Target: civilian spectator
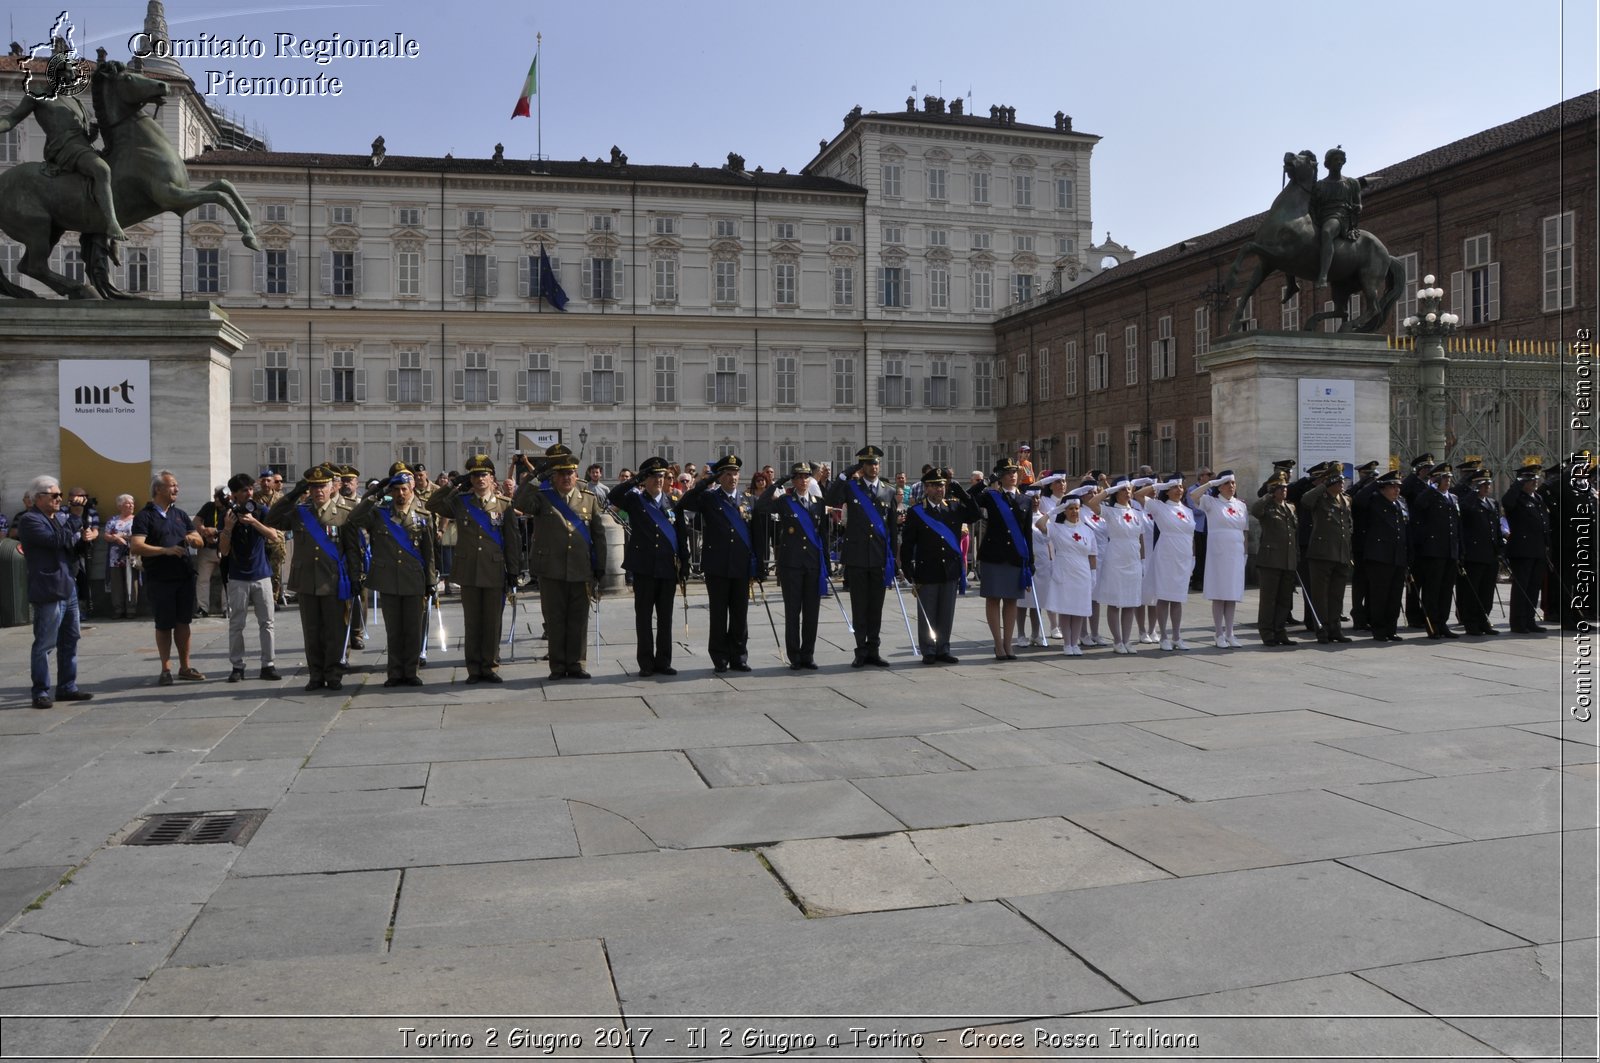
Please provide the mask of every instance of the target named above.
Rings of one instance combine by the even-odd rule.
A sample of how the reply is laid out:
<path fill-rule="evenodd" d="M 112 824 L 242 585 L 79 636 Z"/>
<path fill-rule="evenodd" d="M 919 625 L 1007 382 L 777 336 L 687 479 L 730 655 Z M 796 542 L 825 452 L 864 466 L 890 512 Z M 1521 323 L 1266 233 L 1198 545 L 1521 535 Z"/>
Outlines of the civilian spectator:
<path fill-rule="evenodd" d="M 602 482 L 603 476 L 603 466 L 596 463 L 587 467 L 585 474 L 586 488 L 594 494 L 600 501 L 603 506 L 607 503 L 609 488 Z"/>
<path fill-rule="evenodd" d="M 106 523 L 104 533 L 109 545 L 107 563 L 107 588 L 111 603 L 113 618 L 131 618 L 136 611 L 142 575 L 130 553 L 129 545 L 135 508 L 135 500 L 132 495 L 124 493 L 116 497 L 116 514 Z"/>
<path fill-rule="evenodd" d="M 270 566 L 267 554 L 267 544 L 281 540 L 282 533 L 260 520 L 266 514 L 252 496 L 253 481 L 247 473 L 240 473 L 229 479 L 230 505 L 224 515 L 219 535 L 219 553 L 226 561 L 224 588 L 228 603 L 230 673 L 228 682 L 238 682 L 244 679 L 245 629 L 248 613 L 253 609 L 256 615 L 259 634 L 261 667 L 258 676 L 260 680 L 275 681 L 281 678 L 275 667 L 275 625 Z"/>
<path fill-rule="evenodd" d="M 189 516 L 176 505 L 180 486 L 174 474 L 162 469 L 151 483 L 152 500 L 135 516 L 130 543 L 132 552 L 143 560 L 146 577 L 146 591 L 155 619 L 156 642 L 161 664 L 158 685 L 171 686 L 170 654 L 176 643 L 180 666 L 178 677 L 188 681 L 200 681 L 206 677 L 190 664 L 191 623 L 195 598 L 195 577 L 188 552 L 199 549 L 203 541 Z"/>
<path fill-rule="evenodd" d="M 73 569 L 81 543 L 92 543 L 98 534 L 92 529 L 83 529 L 79 518 L 62 512 L 59 481 L 43 475 L 31 482 L 28 492 L 32 502 L 13 525 L 23 546 L 28 576 L 28 598 L 33 610 L 34 634 L 31 657 L 32 706 L 37 709 L 50 709 L 56 701 L 87 701 L 93 696 L 76 688 L 77 650 L 80 634 L 78 598 Z M 51 695 L 49 652 L 55 648 L 57 669 L 54 699 Z"/>
<path fill-rule="evenodd" d="M 210 608 L 212 583 L 220 565 L 220 554 L 218 548 L 222 518 L 230 506 L 229 491 L 223 486 L 218 486 L 214 491 L 212 498 L 200 508 L 194 518 L 195 528 L 202 538 L 202 545 L 196 556 L 196 604 L 194 612 L 197 617 L 208 617 Z"/>

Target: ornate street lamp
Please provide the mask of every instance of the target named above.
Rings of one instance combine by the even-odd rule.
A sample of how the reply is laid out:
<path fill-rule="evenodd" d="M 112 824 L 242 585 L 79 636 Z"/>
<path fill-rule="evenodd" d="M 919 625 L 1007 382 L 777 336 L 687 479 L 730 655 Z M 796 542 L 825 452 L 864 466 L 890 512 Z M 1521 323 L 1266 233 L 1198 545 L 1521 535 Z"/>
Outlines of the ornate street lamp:
<path fill-rule="evenodd" d="M 1446 380 L 1448 366 L 1445 339 L 1456 331 L 1460 323 L 1459 315 L 1441 310 L 1445 292 L 1435 285 L 1435 276 L 1428 275 L 1423 278 L 1423 286 L 1418 292 L 1418 314 L 1405 318 L 1401 323 L 1407 334 L 1415 339 L 1418 360 L 1423 439 L 1421 449 L 1444 456 L 1448 452 Z"/>

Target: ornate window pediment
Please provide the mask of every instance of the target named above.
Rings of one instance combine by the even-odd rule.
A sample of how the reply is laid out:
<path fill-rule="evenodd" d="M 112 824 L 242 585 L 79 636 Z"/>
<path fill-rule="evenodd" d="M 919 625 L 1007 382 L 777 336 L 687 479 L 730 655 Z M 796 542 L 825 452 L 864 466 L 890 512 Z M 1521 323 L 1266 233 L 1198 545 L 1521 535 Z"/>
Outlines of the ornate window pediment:
<path fill-rule="evenodd" d="M 1032 169 L 1037 166 L 1037 162 L 1032 156 L 1024 155 L 1014 156 L 1010 161 L 1010 165 L 1015 168 L 1022 169 Z"/>
<path fill-rule="evenodd" d="M 1020 271 L 1032 271 L 1037 268 L 1038 260 L 1036 256 L 1032 253 L 1025 252 L 1014 255 L 1011 260 L 1012 264 Z"/>
<path fill-rule="evenodd" d="M 928 249 L 925 254 L 925 258 L 930 262 L 943 263 L 949 263 L 952 259 L 952 254 L 947 246 L 938 246 Z"/>
<path fill-rule="evenodd" d="M 651 252 L 675 254 L 682 249 L 682 242 L 675 236 L 657 236 L 650 238 L 645 245 Z"/>
<path fill-rule="evenodd" d="M 931 161 L 949 161 L 952 157 L 949 151 L 941 147 L 934 147 L 924 153 L 924 158 Z"/>
<path fill-rule="evenodd" d="M 859 256 L 856 248 L 851 245 L 838 244 L 830 247 L 828 255 L 831 262 L 843 264 L 851 263 L 857 260 Z"/>
<path fill-rule="evenodd" d="M 907 156 L 907 152 L 898 145 L 890 143 L 883 146 L 879 151 L 880 157 L 885 159 L 904 160 Z"/>
<path fill-rule="evenodd" d="M 996 260 L 991 251 L 983 250 L 971 254 L 969 258 L 970 262 L 976 267 L 988 268 L 993 266 Z"/>
<path fill-rule="evenodd" d="M 982 151 L 976 151 L 969 154 L 967 162 L 975 166 L 987 166 L 992 165 L 994 161 L 993 157 Z"/>
<path fill-rule="evenodd" d="M 742 245 L 738 240 L 729 238 L 714 239 L 710 245 L 710 250 L 714 256 L 723 256 L 734 257 L 741 253 Z"/>
<path fill-rule="evenodd" d="M 337 241 L 358 241 L 361 237 L 361 231 L 353 226 L 341 225 L 334 225 L 327 229 L 325 235 L 330 242 Z"/>

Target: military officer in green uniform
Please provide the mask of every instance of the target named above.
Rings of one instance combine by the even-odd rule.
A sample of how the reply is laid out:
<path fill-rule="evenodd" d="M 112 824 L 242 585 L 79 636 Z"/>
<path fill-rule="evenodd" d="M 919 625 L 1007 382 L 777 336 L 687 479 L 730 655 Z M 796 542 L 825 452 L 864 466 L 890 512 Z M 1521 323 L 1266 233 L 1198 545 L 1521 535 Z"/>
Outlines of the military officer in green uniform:
<path fill-rule="evenodd" d="M 586 669 L 590 600 L 598 601 L 605 573 L 606 537 L 600 500 L 591 492 L 578 486 L 578 462 L 569 449 L 559 445 L 546 451 L 544 468 L 550 479 L 543 484 L 531 475 L 534 467 L 523 458 L 529 475 L 515 495 L 515 508 L 530 519 L 532 530 L 532 574 L 539 584 L 541 607 L 549 649 L 550 680 L 592 678 Z"/>
<path fill-rule="evenodd" d="M 487 455 L 479 454 L 468 460 L 465 476 L 449 487 L 435 492 L 425 506 L 431 514 L 457 522 L 458 534 L 450 580 L 460 586 L 464 624 L 464 652 L 467 669 L 466 683 L 503 682 L 497 671 L 505 598 L 522 568 L 521 541 L 517 533 L 511 501 L 497 492 L 494 463 Z"/>
<path fill-rule="evenodd" d="M 387 676 L 384 687 L 422 686 L 418 671 L 426 620 L 426 604 L 435 587 L 437 573 L 434 522 L 415 493 L 415 474 L 403 463 L 394 463 L 386 479 L 367 491 L 348 518 L 348 524 L 367 533 L 371 546 L 371 564 L 366 585 L 379 594 L 387 641 Z"/>
<path fill-rule="evenodd" d="M 287 586 L 297 595 L 309 676 L 305 690 L 341 689 L 342 664 L 349 630 L 351 602 L 356 592 L 350 547 L 345 527 L 355 503 L 336 494 L 333 484 L 337 473 L 323 465 L 307 471 L 294 487 L 268 510 L 265 524 L 294 533 L 296 541 Z"/>
<path fill-rule="evenodd" d="M 1267 482 L 1250 508 L 1251 515 L 1260 523 L 1261 531 L 1255 565 L 1259 584 L 1258 631 L 1265 646 L 1291 646 L 1299 644 L 1288 637 L 1287 626 L 1292 609 L 1298 562 L 1298 521 L 1295 506 L 1286 500 L 1290 483 L 1286 468 L 1278 468 Z"/>
<path fill-rule="evenodd" d="M 352 598 L 349 649 L 365 650 L 367 612 L 365 592 L 369 589 L 367 579 L 370 568 L 370 538 L 365 530 L 352 527 L 350 533 L 353 537 L 351 544 L 352 556 L 358 560 L 351 573 L 356 585 L 356 595 Z M 329 462 L 329 468 L 336 468 L 338 473 L 337 494 L 355 504 L 358 500 L 359 470 L 348 464 L 333 465 Z"/>
<path fill-rule="evenodd" d="M 1310 572 L 1310 605 L 1318 622 L 1317 638 L 1319 643 L 1348 643 L 1354 640 L 1343 633 L 1341 616 L 1353 561 L 1352 529 L 1353 525 L 1350 503 L 1344 492 L 1344 479 L 1340 465 L 1329 462 L 1321 481 L 1304 493 L 1300 505 L 1311 514 L 1311 535 L 1306 549 Z"/>

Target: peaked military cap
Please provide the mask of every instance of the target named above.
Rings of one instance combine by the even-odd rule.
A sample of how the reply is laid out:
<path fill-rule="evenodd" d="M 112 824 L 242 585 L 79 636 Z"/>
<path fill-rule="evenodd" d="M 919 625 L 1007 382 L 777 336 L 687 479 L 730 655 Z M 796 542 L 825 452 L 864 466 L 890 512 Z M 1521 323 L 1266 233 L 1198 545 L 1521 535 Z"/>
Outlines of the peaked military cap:
<path fill-rule="evenodd" d="M 942 484 L 949 482 L 949 478 L 946 474 L 946 470 L 935 468 L 931 468 L 923 473 L 920 479 L 922 483 L 927 484 L 937 483 Z"/>
<path fill-rule="evenodd" d="M 742 461 L 737 455 L 730 453 L 719 458 L 715 463 L 711 465 L 709 471 L 714 475 L 720 475 L 725 472 L 730 471 L 738 472 L 742 467 Z"/>
<path fill-rule="evenodd" d="M 1479 484 L 1492 481 L 1494 475 L 1487 469 L 1479 467 L 1471 470 L 1464 477 L 1465 481 L 1470 484 L 1475 486 Z"/>
<path fill-rule="evenodd" d="M 317 465 L 306 471 L 304 475 L 305 483 L 312 485 L 330 484 L 336 477 L 334 471 L 324 465 Z"/>
<path fill-rule="evenodd" d="M 1274 468 L 1286 471 L 1291 470 L 1296 466 L 1296 459 L 1283 459 L 1277 460 L 1272 463 Z"/>
<path fill-rule="evenodd" d="M 1020 466 L 1012 458 L 1002 458 L 995 462 L 993 470 L 994 475 L 998 477 L 1010 472 L 1020 472 Z"/>
<path fill-rule="evenodd" d="M 880 461 L 883 456 L 883 451 L 875 446 L 867 445 L 857 451 L 855 456 L 858 461 L 867 462 L 873 462 Z"/>
<path fill-rule="evenodd" d="M 1380 475 L 1375 479 L 1380 488 L 1387 487 L 1401 487 L 1401 478 L 1398 470 L 1391 470 Z"/>
<path fill-rule="evenodd" d="M 1363 474 L 1371 473 L 1376 471 L 1380 463 L 1376 460 L 1371 460 L 1357 467 L 1356 471 Z"/>
<path fill-rule="evenodd" d="M 1435 479 L 1445 477 L 1454 477 L 1454 472 L 1451 466 L 1447 463 L 1441 463 L 1433 467 L 1429 474 L 1430 478 Z"/>
<path fill-rule="evenodd" d="M 1530 462 L 1518 469 L 1515 475 L 1516 479 L 1520 481 L 1527 480 L 1536 480 L 1540 478 L 1543 468 L 1539 462 Z"/>
<path fill-rule="evenodd" d="M 650 476 L 669 473 L 669 463 L 659 456 L 652 456 L 643 460 L 638 466 L 636 473 L 636 478 L 641 480 Z"/>
<path fill-rule="evenodd" d="M 475 454 L 466 462 L 465 471 L 468 475 L 479 473 L 487 473 L 491 475 L 495 474 L 495 467 L 491 458 L 485 454 Z"/>
<path fill-rule="evenodd" d="M 794 463 L 791 467 L 789 475 L 786 479 L 792 480 L 801 476 L 812 477 L 815 475 L 816 469 L 811 463 L 802 461 Z"/>
<path fill-rule="evenodd" d="M 1417 470 L 1423 466 L 1431 466 L 1434 461 L 1432 453 L 1424 453 L 1413 458 L 1410 465 L 1413 470 Z"/>
<path fill-rule="evenodd" d="M 414 472 L 407 464 L 401 461 L 396 461 L 389 467 L 388 476 L 390 480 L 403 476 L 407 478 L 414 478 Z"/>

